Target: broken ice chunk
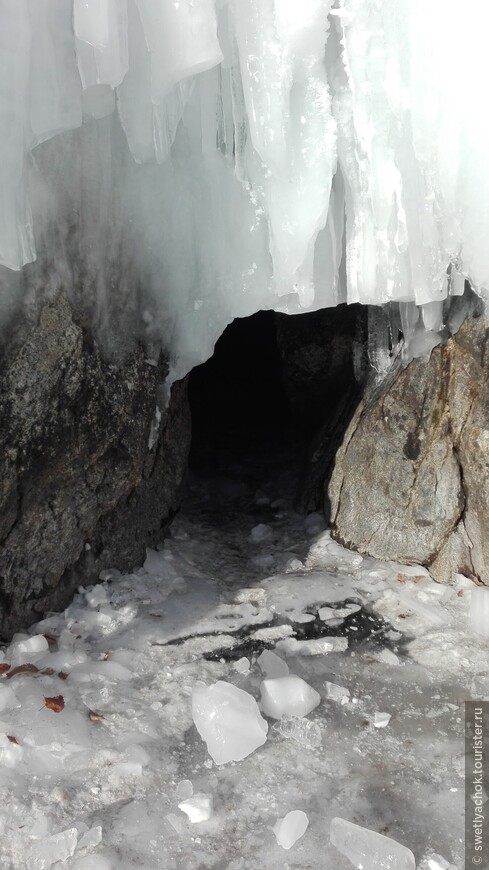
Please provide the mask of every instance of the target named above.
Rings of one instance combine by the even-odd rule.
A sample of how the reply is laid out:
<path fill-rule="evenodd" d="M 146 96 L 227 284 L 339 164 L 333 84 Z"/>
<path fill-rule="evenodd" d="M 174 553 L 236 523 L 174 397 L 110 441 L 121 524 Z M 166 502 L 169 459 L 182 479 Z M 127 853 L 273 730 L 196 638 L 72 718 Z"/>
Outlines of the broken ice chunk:
<path fill-rule="evenodd" d="M 321 730 L 318 724 L 309 720 L 305 717 L 289 716 L 283 716 L 274 724 L 273 729 L 277 731 L 287 739 L 291 738 L 303 746 L 309 749 L 318 748 L 322 742 L 322 737 Z"/>
<path fill-rule="evenodd" d="M 21 706 L 20 702 L 19 702 L 15 693 L 11 687 L 6 685 L 0 685 L 0 711 L 17 708 Z"/>
<path fill-rule="evenodd" d="M 250 540 L 255 543 L 258 543 L 268 539 L 271 535 L 272 531 L 271 527 L 265 524 L 261 523 L 254 527 L 251 531 L 250 536 Z"/>
<path fill-rule="evenodd" d="M 88 849 L 93 849 L 102 842 L 102 826 L 95 826 L 83 834 L 78 842 L 77 850 Z"/>
<path fill-rule="evenodd" d="M 183 801 L 193 796 L 193 783 L 189 780 L 181 780 L 177 785 L 175 791 L 175 796 L 178 801 Z"/>
<path fill-rule="evenodd" d="M 91 608 L 95 608 L 104 605 L 108 604 L 108 599 L 107 592 L 104 586 L 100 585 L 97 585 L 85 592 L 86 601 Z"/>
<path fill-rule="evenodd" d="M 49 648 L 48 642 L 44 636 L 39 634 L 12 643 L 6 655 L 8 661 L 10 661 L 12 668 L 30 662 L 34 662 L 36 658 L 47 652 Z"/>
<path fill-rule="evenodd" d="M 354 614 L 361 610 L 361 604 L 347 604 L 343 607 L 337 608 L 335 611 L 335 615 L 340 618 L 345 618 Z"/>
<path fill-rule="evenodd" d="M 284 818 L 278 819 L 273 829 L 278 844 L 288 850 L 302 837 L 307 829 L 309 822 L 307 815 L 303 811 L 295 810 L 288 813 Z"/>
<path fill-rule="evenodd" d="M 326 699 L 345 704 L 348 702 L 350 696 L 350 692 L 348 688 L 336 684 L 328 681 L 325 681 L 323 685 L 325 690 Z"/>
<path fill-rule="evenodd" d="M 258 658 L 257 662 L 260 668 L 267 678 L 275 678 L 289 675 L 289 668 L 285 661 L 284 661 L 272 651 L 264 650 Z"/>
<path fill-rule="evenodd" d="M 77 828 L 71 828 L 49 837 L 34 841 L 31 846 L 30 860 L 28 865 L 31 870 L 47 870 L 58 862 L 63 862 L 73 855 L 75 851 L 77 843 Z"/>
<path fill-rule="evenodd" d="M 391 718 L 391 715 L 385 712 L 375 712 L 374 717 L 374 726 L 377 728 L 383 728 L 387 726 Z"/>
<path fill-rule="evenodd" d="M 268 725 L 260 714 L 256 701 L 250 694 L 229 683 L 219 681 L 210 686 L 194 688 L 192 695 L 192 714 L 197 730 L 207 745 L 208 750 L 215 763 L 220 764 L 242 760 L 266 742 L 268 729 Z"/>
<path fill-rule="evenodd" d="M 469 629 L 475 633 L 485 637 L 489 637 L 489 587 L 483 587 L 473 586 L 470 593 Z"/>
<path fill-rule="evenodd" d="M 260 685 L 262 708 L 266 716 L 278 719 L 284 716 L 294 716 L 303 717 L 308 715 L 319 704 L 321 699 L 319 693 L 305 682 L 302 678 L 295 675 L 290 675 L 272 679 L 265 679 Z"/>
<path fill-rule="evenodd" d="M 336 611 L 333 607 L 325 606 L 318 609 L 318 615 L 320 620 L 325 621 L 336 617 Z"/>
<path fill-rule="evenodd" d="M 191 823 L 196 823 L 208 820 L 212 817 L 213 811 L 213 800 L 212 795 L 200 793 L 192 796 L 178 804 L 179 809 L 183 811 L 188 817 Z"/>
<path fill-rule="evenodd" d="M 186 835 L 186 826 L 185 821 L 182 817 L 172 813 L 165 815 L 165 818 L 170 825 L 177 834 L 182 837 Z"/>
<path fill-rule="evenodd" d="M 457 867 L 438 854 L 433 853 L 427 858 L 423 859 L 419 866 L 419 870 L 458 870 Z"/>
<path fill-rule="evenodd" d="M 413 853 L 409 849 L 390 838 L 336 816 L 331 822 L 330 833 L 331 843 L 357 867 L 361 867 L 365 870 L 415 870 L 415 859 Z"/>
<path fill-rule="evenodd" d="M 243 657 L 233 663 L 233 669 L 239 673 L 243 674 L 247 673 L 250 669 L 250 662 L 248 658 Z"/>
<path fill-rule="evenodd" d="M 277 649 L 287 655 L 297 655 L 310 656 L 321 655 L 332 652 L 344 652 L 348 647 L 348 639 L 344 637 L 333 637 L 329 637 L 300 641 L 295 638 L 291 637 L 279 641 L 276 645 Z"/>
<path fill-rule="evenodd" d="M 384 663 L 392 666 L 396 666 L 400 664 L 399 659 L 396 654 L 388 649 L 386 648 L 375 654 L 375 659 Z"/>
<path fill-rule="evenodd" d="M 23 748 L 17 744 L 12 742 L 7 735 L 2 733 L 0 736 L 0 765 L 6 768 L 12 769 L 23 759 Z"/>

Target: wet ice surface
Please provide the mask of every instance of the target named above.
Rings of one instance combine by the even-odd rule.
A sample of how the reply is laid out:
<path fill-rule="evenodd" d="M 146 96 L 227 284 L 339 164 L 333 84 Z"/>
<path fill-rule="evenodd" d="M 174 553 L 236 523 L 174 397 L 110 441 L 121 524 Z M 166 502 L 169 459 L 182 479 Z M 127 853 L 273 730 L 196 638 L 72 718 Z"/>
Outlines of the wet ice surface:
<path fill-rule="evenodd" d="M 447 587 L 435 585 L 424 570 L 377 562 L 340 549 L 321 528 L 321 517 L 300 518 L 289 506 L 287 479 L 282 479 L 278 493 L 265 485 L 233 508 L 231 481 L 223 501 L 208 497 L 204 484 L 196 479 L 187 512 L 176 520 L 164 547 L 149 553 L 144 566 L 126 577 L 108 573 L 102 586 L 80 592 L 65 613 L 52 615 L 0 654 L 0 867 L 13 870 L 31 868 L 176 868 L 230 870 L 273 868 L 345 870 L 353 865 L 330 841 L 330 822 L 337 817 L 388 837 L 412 851 L 423 868 L 435 853 L 461 869 L 463 848 L 463 700 L 489 696 L 488 640 L 468 629 L 472 583 L 462 577 Z M 192 719 L 192 694 L 221 681 L 248 693 L 260 705 L 262 679 L 285 679 L 288 670 L 321 696 L 307 717 L 269 719 L 266 740 L 240 761 L 215 765 Z M 276 838 L 281 822 L 290 813 L 306 813 L 309 827 L 286 852 Z M 251 533 L 262 522 L 271 532 L 258 540 Z"/>

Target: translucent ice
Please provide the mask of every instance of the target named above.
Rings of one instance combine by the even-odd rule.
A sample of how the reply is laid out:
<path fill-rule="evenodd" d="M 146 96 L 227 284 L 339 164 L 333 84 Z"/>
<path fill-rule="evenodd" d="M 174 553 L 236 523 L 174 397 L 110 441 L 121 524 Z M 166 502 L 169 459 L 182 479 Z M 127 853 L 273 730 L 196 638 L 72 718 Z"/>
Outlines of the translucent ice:
<path fill-rule="evenodd" d="M 4 684 L 0 684 L 0 712 L 17 708 L 21 706 L 13 689 L 9 686 Z"/>
<path fill-rule="evenodd" d="M 398 656 L 393 652 L 387 648 L 386 648 L 375 654 L 375 658 L 380 661 L 391 666 L 396 666 L 400 664 Z"/>
<path fill-rule="evenodd" d="M 279 641 L 276 645 L 277 649 L 287 655 L 293 655 L 312 656 L 323 655 L 332 652 L 343 652 L 347 650 L 348 646 L 348 638 L 339 636 L 331 636 L 323 638 L 314 638 L 310 640 L 301 641 L 291 637 Z"/>
<path fill-rule="evenodd" d="M 309 749 L 318 748 L 322 742 L 322 737 L 321 730 L 318 724 L 309 720 L 305 717 L 291 716 L 282 716 L 275 724 L 273 728 L 286 738 L 294 740 L 301 745 Z"/>
<path fill-rule="evenodd" d="M 264 650 L 260 655 L 257 660 L 258 665 L 267 678 L 273 678 L 285 676 L 289 675 L 289 668 L 285 661 L 278 656 L 273 652 L 269 650 Z"/>
<path fill-rule="evenodd" d="M 331 700 L 343 704 L 347 703 L 350 696 L 350 692 L 348 688 L 325 680 L 324 684 L 325 696 L 328 700 Z"/>
<path fill-rule="evenodd" d="M 256 701 L 250 694 L 229 683 L 219 681 L 210 686 L 194 688 L 192 695 L 192 713 L 195 725 L 201 737 L 205 740 L 210 755 L 217 764 L 242 760 L 266 742 L 268 729 L 268 725 L 260 714 Z"/>
<path fill-rule="evenodd" d="M 0 128 L 9 133 L 0 137 L 0 265 L 17 271 L 37 258 L 53 263 L 56 275 L 71 265 L 61 243 L 72 232 L 72 214 L 78 214 L 74 251 L 78 269 L 87 268 L 102 300 L 113 277 L 112 262 L 124 274 L 121 249 L 135 270 L 134 284 L 147 287 L 149 316 L 170 354 L 173 380 L 210 355 L 220 333 L 231 320 L 267 308 L 293 313 L 351 302 L 387 304 L 403 327 L 402 359 L 429 352 L 438 343 L 447 320 L 447 297 L 461 298 L 466 277 L 483 299 L 489 289 L 488 217 L 489 180 L 489 128 L 479 107 L 485 103 L 485 19 L 480 0 L 467 0 L 462 22 L 456 0 L 378 2 L 317 0 L 187 0 L 163 3 L 159 0 L 1 0 L 0 5 Z M 385 372 L 398 348 L 398 331 L 372 314 L 370 356 L 379 372 Z M 463 44 L 471 44 L 471 64 L 446 69 L 446 57 L 456 57 Z M 320 546 L 311 557 L 326 564 L 328 555 Z M 7 292 L 15 285 L 2 275 Z"/>
<path fill-rule="evenodd" d="M 477 634 L 485 637 L 489 637 L 489 587 L 482 587 L 473 586 L 470 591 L 469 629 Z"/>
<path fill-rule="evenodd" d="M 24 640 L 12 643 L 7 652 L 7 658 L 10 662 L 11 666 L 14 667 L 29 662 L 35 662 L 37 657 L 48 651 L 49 647 L 47 640 L 43 635 L 35 635 Z"/>
<path fill-rule="evenodd" d="M 397 842 L 376 832 L 360 826 L 336 816 L 331 822 L 330 833 L 331 843 L 357 867 L 361 867 L 365 870 L 415 870 L 415 859 L 413 853 L 409 849 Z"/>
<path fill-rule="evenodd" d="M 199 793 L 192 796 L 183 801 L 178 804 L 179 809 L 184 812 L 192 823 L 196 823 L 208 820 L 212 817 L 213 811 L 213 800 L 212 795 Z"/>
<path fill-rule="evenodd" d="M 319 704 L 321 699 L 319 693 L 301 678 L 295 675 L 263 680 L 260 687 L 262 708 L 265 715 L 278 719 L 284 716 L 294 716 L 303 717 L 308 715 Z"/>
<path fill-rule="evenodd" d="M 78 841 L 77 850 L 88 849 L 86 850 L 93 849 L 102 842 L 102 827 L 99 825 L 90 829 L 83 834 Z"/>
<path fill-rule="evenodd" d="M 374 726 L 379 729 L 384 728 L 388 725 L 391 718 L 391 715 L 385 712 L 375 712 L 374 717 Z"/>
<path fill-rule="evenodd" d="M 288 812 L 286 816 L 278 820 L 274 826 L 273 830 L 279 845 L 288 850 L 303 836 L 307 829 L 309 822 L 307 815 L 303 811 L 296 810 Z"/>
<path fill-rule="evenodd" d="M 458 868 L 439 854 L 434 853 L 423 860 L 419 866 L 419 870 L 458 870 Z"/>
<path fill-rule="evenodd" d="M 31 847 L 31 852 L 30 861 L 28 866 L 33 870 L 47 870 L 58 862 L 64 862 L 74 854 L 77 843 L 77 828 L 71 828 L 62 832 L 40 840 L 34 841 Z"/>

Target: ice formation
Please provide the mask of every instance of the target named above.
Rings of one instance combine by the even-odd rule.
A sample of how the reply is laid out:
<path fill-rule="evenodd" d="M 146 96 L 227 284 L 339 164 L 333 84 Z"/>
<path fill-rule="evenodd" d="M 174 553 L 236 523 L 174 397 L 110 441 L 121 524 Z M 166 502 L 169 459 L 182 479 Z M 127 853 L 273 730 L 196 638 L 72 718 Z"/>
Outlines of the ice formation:
<path fill-rule="evenodd" d="M 250 694 L 230 683 L 219 681 L 208 687 L 195 687 L 192 694 L 192 713 L 195 725 L 200 735 L 206 742 L 208 750 L 216 764 L 224 764 L 230 761 L 240 761 L 264 744 L 267 739 L 268 725 L 260 714 L 256 701 Z"/>
<path fill-rule="evenodd" d="M 469 627 L 475 633 L 482 636 L 489 637 L 489 589 L 485 587 L 481 587 L 473 586 L 470 591 Z"/>
<path fill-rule="evenodd" d="M 427 352 L 437 342 L 446 317 L 445 299 L 462 294 L 466 277 L 483 297 L 489 285 L 489 128 L 483 110 L 486 88 L 484 11 L 477 0 L 467 0 L 462 19 L 455 0 L 378 0 L 185 0 L 0 0 L 0 57 L 3 83 L 0 98 L 0 255 L 0 282 L 4 290 L 15 280 L 7 274 L 38 259 L 47 265 L 51 285 L 73 275 L 102 298 L 112 284 L 143 286 L 150 296 L 143 322 L 162 336 L 171 352 L 174 378 L 211 354 L 215 339 L 232 319 L 266 307 L 292 313 L 332 306 L 344 301 L 399 305 L 396 318 L 417 353 Z M 385 364 L 388 334 L 383 325 L 373 330 L 379 367 Z M 462 45 L 471 45 L 470 64 L 446 64 L 447 57 L 458 57 Z"/>
<path fill-rule="evenodd" d="M 213 814 L 213 800 L 212 795 L 204 794 L 196 794 L 182 801 L 178 804 L 178 808 L 187 815 L 191 823 L 197 823 L 209 820 Z"/>
<path fill-rule="evenodd" d="M 330 834 L 331 843 L 357 867 L 361 867 L 365 870 L 415 870 L 415 859 L 412 851 L 391 838 L 355 824 L 337 816 L 331 821 Z"/>
<path fill-rule="evenodd" d="M 273 828 L 278 844 L 286 850 L 288 850 L 303 836 L 307 829 L 309 822 L 307 815 L 303 811 L 296 810 L 288 812 L 285 817 L 278 820 Z"/>
<path fill-rule="evenodd" d="M 301 678 L 295 675 L 286 676 L 263 680 L 260 686 L 262 708 L 265 715 L 277 719 L 286 716 L 305 717 L 319 704 L 321 699 L 319 693 Z"/>

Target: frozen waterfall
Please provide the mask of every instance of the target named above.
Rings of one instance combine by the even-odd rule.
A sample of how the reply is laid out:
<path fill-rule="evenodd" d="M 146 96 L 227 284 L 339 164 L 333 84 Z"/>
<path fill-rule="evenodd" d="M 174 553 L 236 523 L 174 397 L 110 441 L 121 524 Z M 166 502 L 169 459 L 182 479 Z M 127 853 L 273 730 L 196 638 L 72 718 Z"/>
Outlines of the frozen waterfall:
<path fill-rule="evenodd" d="M 483 298 L 489 286 L 489 125 L 483 109 L 489 77 L 486 67 L 486 27 L 489 17 L 479 0 L 467 0 L 462 13 L 452 0 L 177 0 L 0 0 L 0 285 L 9 283 L 7 270 L 19 270 L 42 256 L 49 273 L 73 274 L 73 234 L 86 281 L 100 296 L 119 269 L 123 281 L 137 280 L 150 300 L 142 314 L 147 326 L 160 332 L 171 350 L 175 378 L 210 355 L 216 339 L 230 320 L 264 308 L 293 313 L 333 306 L 341 302 L 398 303 L 404 336 L 430 332 L 429 347 L 442 327 L 447 297 L 462 294 L 466 278 Z"/>

